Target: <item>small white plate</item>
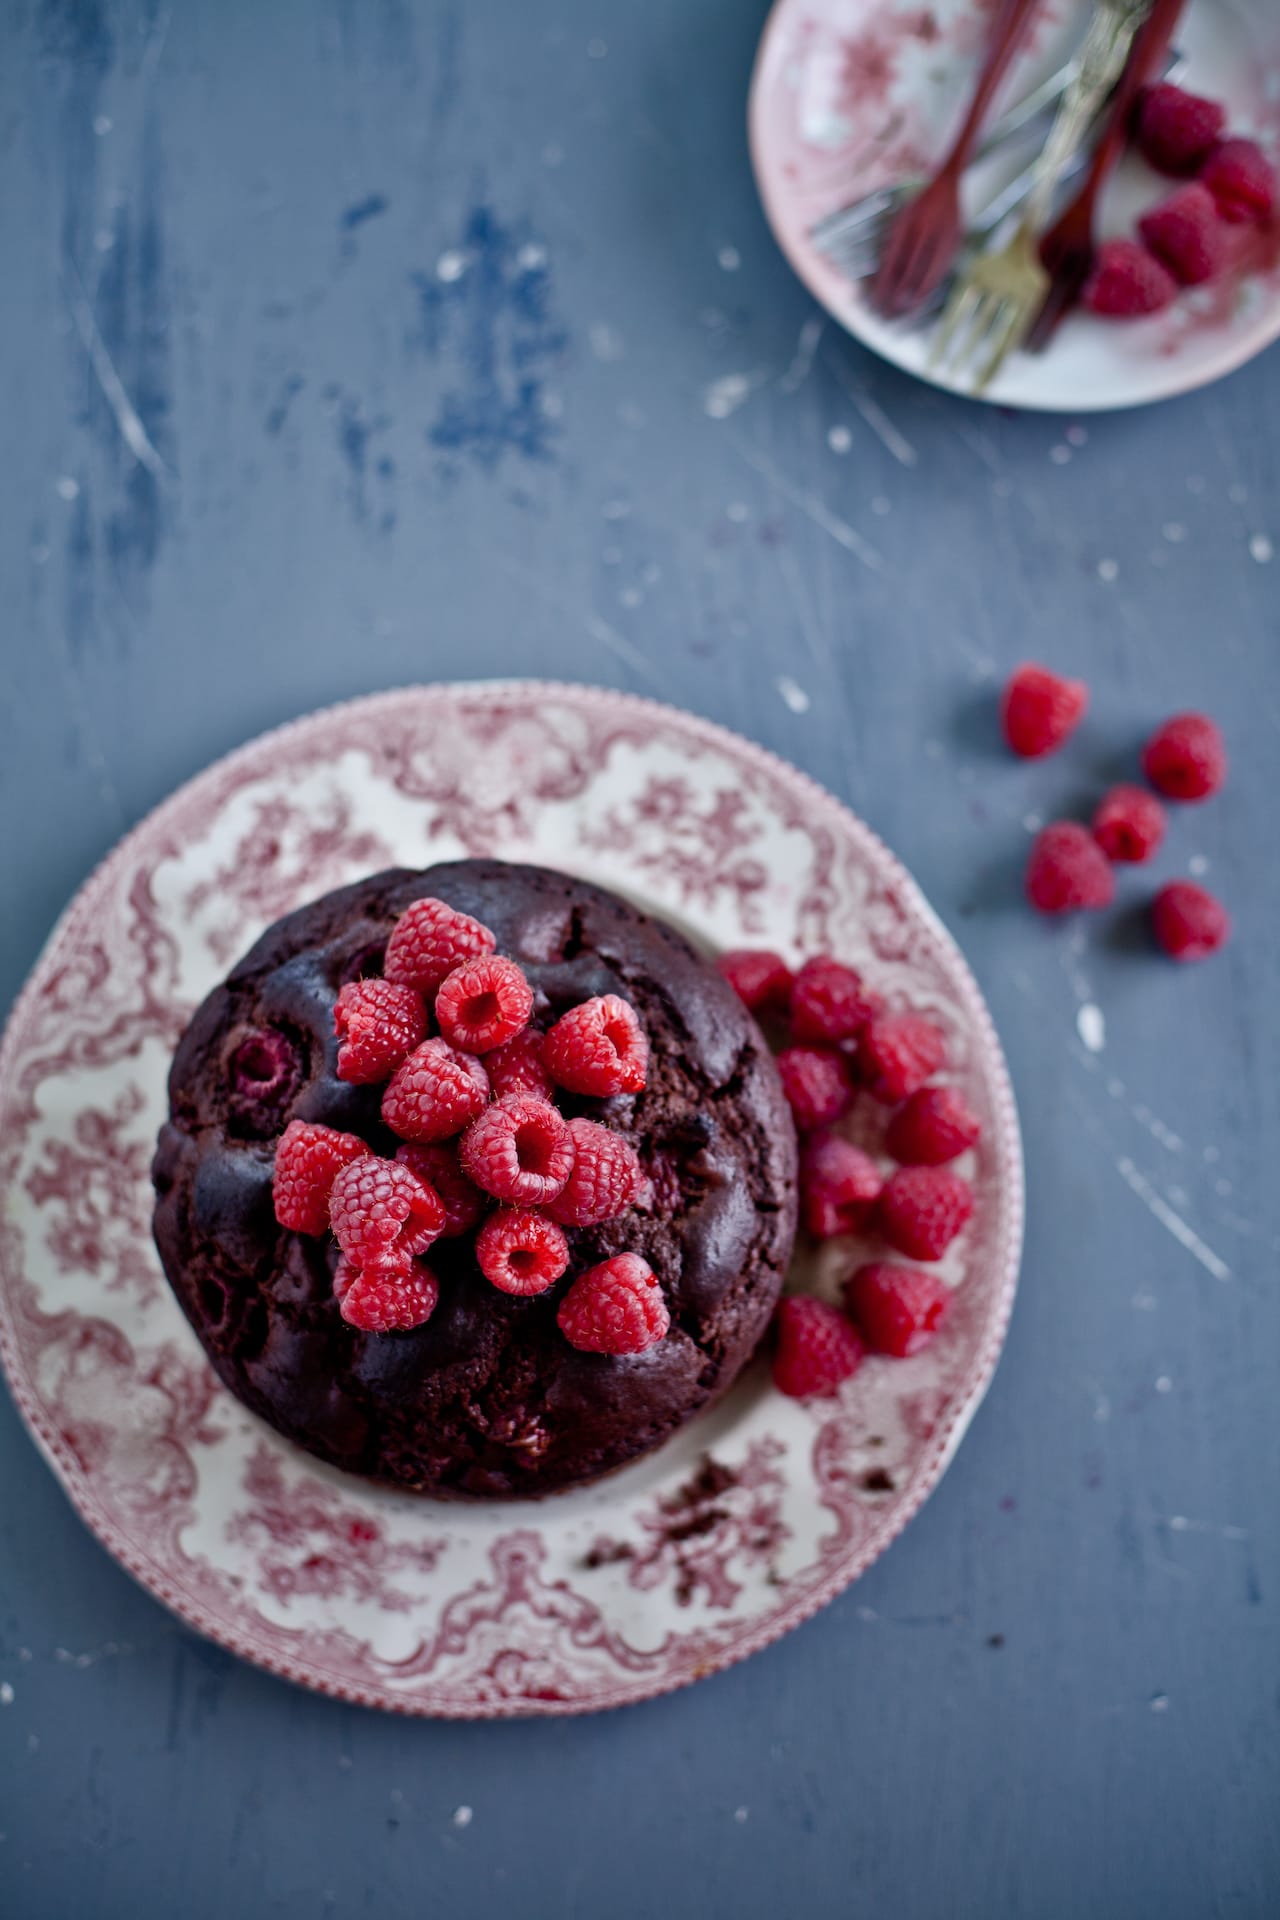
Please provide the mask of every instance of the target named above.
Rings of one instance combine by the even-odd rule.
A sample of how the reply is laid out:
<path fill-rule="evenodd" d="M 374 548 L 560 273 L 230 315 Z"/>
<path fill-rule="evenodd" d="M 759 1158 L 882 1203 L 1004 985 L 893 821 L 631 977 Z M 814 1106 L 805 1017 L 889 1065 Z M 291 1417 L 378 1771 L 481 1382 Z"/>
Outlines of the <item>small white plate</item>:
<path fill-rule="evenodd" d="M 633 1702 L 715 1672 L 800 1623 L 868 1567 L 920 1506 L 951 1458 L 996 1366 L 1016 1285 L 1024 1196 L 1017 1120 L 1000 1048 L 970 971 L 906 873 L 867 828 L 803 775 L 737 736 L 663 706 L 612 693 L 537 682 L 407 689 L 322 712 L 253 742 L 178 791 L 121 843 L 70 904 L 12 1013 L 0 1052 L 0 1354 L 19 1408 L 81 1516 L 126 1569 L 194 1628 L 274 1672 L 339 1697 L 403 1712 L 464 1717 L 575 1712 Z M 149 1167 L 172 1048 L 192 1009 L 268 922 L 320 893 L 379 868 L 483 853 L 553 865 L 614 886 L 686 927 L 710 947 L 769 944 L 792 958 L 825 947 L 852 959 L 890 1000 L 925 1007 L 947 1030 L 953 1071 L 985 1129 L 970 1165 L 976 1215 L 940 1270 L 957 1291 L 938 1340 L 912 1361 L 868 1360 L 835 1400 L 802 1406 L 775 1393 L 759 1360 L 720 1406 L 651 1456 L 593 1487 L 535 1503 L 439 1504 L 329 1471 L 257 1420 L 219 1385 L 165 1281 L 152 1245 Z M 812 1284 L 830 1289 L 855 1249 L 834 1243 Z"/>
<path fill-rule="evenodd" d="M 750 141 L 758 187 L 776 238 L 798 276 L 827 311 L 856 338 L 895 365 L 949 391 L 968 394 L 967 382 L 928 367 L 931 334 L 888 322 L 870 308 L 864 287 L 850 282 L 815 248 L 809 236 L 816 221 L 867 191 L 937 164 L 971 93 L 994 11 L 987 0 L 777 0 L 763 33 L 748 106 Z M 1265 264 L 1250 275 L 1186 293 L 1167 312 L 1139 322 L 1107 321 L 1081 312 L 1068 317 L 1044 354 L 1014 354 L 983 397 L 987 402 L 1037 410 L 1082 413 L 1142 404 L 1194 389 L 1233 371 L 1280 336 L 1280 222 L 1257 249 Z M 1272 0 L 1194 0 L 1175 36 L 1187 63 L 1180 84 L 1226 103 L 1231 133 L 1258 138 L 1274 157 L 1280 152 L 1280 7 Z M 1079 39 L 1089 10 L 1077 0 L 1047 0 L 994 109 L 1022 97 L 1063 63 Z M 1104 193 L 1099 230 L 1106 236 L 1132 232 L 1135 217 L 1173 189 L 1138 158 L 1127 156 Z M 975 178 L 975 188 L 1000 183 L 1028 158 L 1024 147 L 1019 163 Z"/>

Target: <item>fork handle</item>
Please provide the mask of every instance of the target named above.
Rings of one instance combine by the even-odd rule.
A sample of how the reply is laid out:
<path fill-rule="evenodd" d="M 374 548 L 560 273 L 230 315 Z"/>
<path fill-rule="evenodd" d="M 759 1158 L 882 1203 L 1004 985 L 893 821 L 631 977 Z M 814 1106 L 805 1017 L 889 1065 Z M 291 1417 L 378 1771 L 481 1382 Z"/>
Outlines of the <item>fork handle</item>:
<path fill-rule="evenodd" d="M 1091 207 L 1099 191 L 1116 164 L 1126 144 L 1133 107 L 1139 93 L 1156 72 L 1165 57 L 1185 0 L 1155 0 L 1146 20 L 1133 37 L 1128 58 L 1107 109 L 1104 128 L 1094 152 L 1087 177 L 1077 197 L 1079 202 Z"/>
<path fill-rule="evenodd" d="M 1040 158 L 1036 178 L 1029 196 L 1023 226 L 1028 232 L 1038 232 L 1046 223 L 1059 179 L 1120 74 L 1137 31 L 1151 10 L 1151 0 L 1137 0 L 1129 6 L 1097 6 L 1080 52 L 1078 73 L 1066 92 Z"/>
<path fill-rule="evenodd" d="M 993 30 L 986 57 L 965 119 L 939 172 L 959 175 L 967 163 L 994 95 L 1006 73 L 1039 0 L 1004 0 L 1004 6 Z"/>

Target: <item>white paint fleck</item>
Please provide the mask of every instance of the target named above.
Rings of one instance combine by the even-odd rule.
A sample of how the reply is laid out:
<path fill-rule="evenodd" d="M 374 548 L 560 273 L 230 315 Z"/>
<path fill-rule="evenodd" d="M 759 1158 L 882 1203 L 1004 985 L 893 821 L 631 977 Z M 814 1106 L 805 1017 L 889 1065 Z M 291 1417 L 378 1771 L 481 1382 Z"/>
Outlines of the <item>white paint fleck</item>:
<path fill-rule="evenodd" d="M 775 682 L 777 690 L 785 705 L 795 714 L 803 714 L 810 710 L 811 702 L 809 694 L 791 677 L 784 675 L 778 677 Z"/>
<path fill-rule="evenodd" d="M 1189 1530 L 1190 1523 L 1187 1517 L 1179 1514 L 1171 1516 L 1168 1523 L 1171 1530 L 1181 1532 Z"/>
<path fill-rule="evenodd" d="M 1119 572 L 1119 563 L 1114 558 L 1105 557 L 1099 561 L 1097 570 L 1100 580 L 1109 584 L 1117 579 Z"/>
<path fill-rule="evenodd" d="M 598 322 L 588 326 L 588 339 L 591 350 L 596 359 L 604 363 L 616 362 L 624 357 L 625 348 L 621 337 L 615 329 L 606 323 Z"/>
<path fill-rule="evenodd" d="M 1145 1312 L 1153 1312 L 1157 1310 L 1158 1303 L 1156 1295 L 1145 1292 L 1133 1294 L 1131 1304 L 1134 1310 Z"/>
<path fill-rule="evenodd" d="M 73 501 L 78 497 L 80 490 L 79 484 L 71 475 L 62 475 L 55 484 L 55 489 L 60 498 L 67 502 Z"/>
<path fill-rule="evenodd" d="M 587 57 L 594 60 L 600 60 L 606 58 L 608 50 L 607 44 L 603 39 L 596 37 L 587 42 Z"/>
<path fill-rule="evenodd" d="M 834 425 L 827 432 L 827 443 L 830 449 L 834 453 L 843 455 L 849 452 L 853 444 L 853 437 L 849 427 L 842 425 Z"/>
<path fill-rule="evenodd" d="M 1125 1157 L 1116 1162 L 1116 1170 L 1152 1214 L 1179 1243 L 1217 1280 L 1224 1282 L 1231 1278 L 1231 1269 L 1200 1237 L 1182 1217 L 1159 1195 L 1130 1159 Z"/>
<path fill-rule="evenodd" d="M 472 1807 L 466 1804 L 457 1806 L 452 1817 L 452 1823 L 455 1828 L 462 1829 L 470 1825 L 474 1816 Z"/>
<path fill-rule="evenodd" d="M 1154 1713 L 1163 1713 L 1167 1711 L 1170 1703 L 1167 1695 L 1161 1693 L 1153 1696 L 1149 1702 L 1150 1711 Z"/>
<path fill-rule="evenodd" d="M 873 497 L 870 503 L 871 512 L 878 517 L 884 517 L 890 513 L 892 504 L 889 498 L 881 494 Z"/>
<path fill-rule="evenodd" d="M 1063 465 L 1068 464 L 1072 457 L 1072 450 L 1070 446 L 1064 443 L 1057 443 L 1050 448 L 1049 457 L 1054 464 Z"/>
<path fill-rule="evenodd" d="M 601 511 L 604 519 L 611 522 L 619 522 L 629 518 L 632 510 L 630 502 L 620 497 L 615 497 L 604 503 Z"/>
<path fill-rule="evenodd" d="M 1022 823 L 1025 830 L 1030 833 L 1037 833 L 1042 827 L 1044 823 L 1043 816 L 1036 812 L 1029 812 L 1023 816 Z"/>
<path fill-rule="evenodd" d="M 1094 1421 L 1099 1424 L 1105 1424 L 1109 1422 L 1111 1415 L 1111 1404 L 1108 1396 L 1101 1393 L 1096 1393 L 1093 1414 Z"/>
<path fill-rule="evenodd" d="M 1202 854 L 1191 855 L 1188 861 L 1188 870 L 1192 875 L 1200 876 L 1208 872 L 1210 864 L 1208 858 Z"/>
<path fill-rule="evenodd" d="M 27 1738 L 27 1753 L 34 1754 L 39 1750 L 40 1744 L 39 1736 L 34 1733 L 30 1733 Z"/>
<path fill-rule="evenodd" d="M 1173 1384 L 1171 1378 L 1166 1375 L 1160 1375 L 1155 1381 L 1155 1390 L 1162 1395 L 1166 1395 L 1172 1391 Z"/>
<path fill-rule="evenodd" d="M 563 397 L 555 391 L 549 390 L 543 394 L 541 402 L 541 410 L 546 417 L 556 419 L 562 416 L 564 409 Z"/>
<path fill-rule="evenodd" d="M 1162 528 L 1162 536 L 1169 544 L 1179 544 L 1186 540 L 1188 534 L 1188 530 L 1185 524 L 1173 520 L 1164 524 Z"/>
<path fill-rule="evenodd" d="M 1265 533 L 1256 533 L 1249 540 L 1249 552 L 1254 561 L 1261 565 L 1270 563 L 1274 556 L 1274 546 L 1270 538 Z"/>
<path fill-rule="evenodd" d="M 15 1691 L 11 1683 L 7 1681 L 0 1682 L 0 1704 L 9 1705 L 13 1703 L 15 1698 Z"/>
<path fill-rule="evenodd" d="M 534 271 L 546 265 L 548 258 L 548 251 L 545 246 L 535 242 L 527 242 L 520 247 L 516 256 L 517 266 L 526 271 Z"/>
<path fill-rule="evenodd" d="M 113 123 L 112 119 L 103 113 L 94 118 L 93 125 L 94 134 L 99 137 L 104 137 L 112 131 Z"/>
<path fill-rule="evenodd" d="M 1181 1153 L 1184 1147 L 1183 1140 L 1144 1104 L 1138 1102 L 1132 1109 L 1134 1118 L 1146 1129 L 1157 1142 L 1173 1153 Z M 1185 1194 L 1180 1200 L 1174 1194 L 1175 1204 L 1181 1205 L 1186 1203 Z"/>
<path fill-rule="evenodd" d="M 33 1658 L 32 1649 L 26 1646 L 20 1646 L 18 1650 L 18 1655 L 20 1660 L 25 1663 L 29 1663 Z"/>
<path fill-rule="evenodd" d="M 1106 1036 L 1105 1018 L 1101 1009 L 1093 1002 L 1087 1002 L 1078 1008 L 1076 1019 L 1077 1030 L 1082 1043 L 1090 1053 L 1099 1053 L 1105 1048 Z"/>
<path fill-rule="evenodd" d="M 456 282 L 466 270 L 467 262 L 465 254 L 455 249 L 448 249 L 439 256 L 436 263 L 436 277 L 446 283 Z"/>
<path fill-rule="evenodd" d="M 743 502 L 735 501 L 727 505 L 725 511 L 727 519 L 736 524 L 746 523 L 750 516 L 750 510 L 747 504 Z"/>
<path fill-rule="evenodd" d="M 550 168 L 556 168 L 563 164 L 564 154 L 562 147 L 555 143 L 549 143 L 543 148 L 541 156 L 544 165 Z"/>
<path fill-rule="evenodd" d="M 619 602 L 624 608 L 633 609 L 639 607 L 643 600 L 643 595 L 640 589 L 633 585 L 628 585 L 619 593 Z"/>
<path fill-rule="evenodd" d="M 914 446 L 900 431 L 876 401 L 868 395 L 851 390 L 850 397 L 863 419 L 898 463 L 907 468 L 913 468 L 918 463 L 918 453 Z"/>
<path fill-rule="evenodd" d="M 733 414 L 746 400 L 763 377 L 757 372 L 735 372 L 723 376 L 709 384 L 703 393 L 703 407 L 707 415 L 715 419 L 724 419 Z"/>
<path fill-rule="evenodd" d="M 801 326 L 792 360 L 780 382 L 781 390 L 787 393 L 793 393 L 799 389 L 811 371 L 816 351 L 826 324 L 825 315 L 813 314 Z"/>
<path fill-rule="evenodd" d="M 740 1806 L 735 1811 L 733 1816 L 736 1823 L 741 1824 L 745 1824 L 749 1816 L 749 1809 L 745 1806 Z"/>
<path fill-rule="evenodd" d="M 735 247 L 727 245 L 719 250 L 717 257 L 719 266 L 726 272 L 735 272 L 741 267 L 741 255 Z"/>
<path fill-rule="evenodd" d="M 1064 439 L 1074 448 L 1081 448 L 1087 443 L 1088 437 L 1087 429 L 1079 423 L 1073 423 L 1065 429 Z"/>

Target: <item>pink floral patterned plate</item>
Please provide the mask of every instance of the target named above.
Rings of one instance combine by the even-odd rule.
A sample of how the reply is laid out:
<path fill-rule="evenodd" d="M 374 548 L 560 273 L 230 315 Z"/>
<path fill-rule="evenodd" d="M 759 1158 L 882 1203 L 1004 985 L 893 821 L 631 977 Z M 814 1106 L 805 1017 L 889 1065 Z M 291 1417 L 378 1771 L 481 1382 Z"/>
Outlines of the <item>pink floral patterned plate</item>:
<path fill-rule="evenodd" d="M 751 90 L 748 124 L 757 183 L 776 238 L 801 281 L 836 320 L 880 356 L 942 388 L 967 394 L 968 383 L 928 366 L 931 333 L 886 322 L 870 308 L 863 287 L 849 283 L 808 238 L 815 222 L 858 195 L 936 164 L 964 111 L 995 9 L 987 0 L 777 0 L 762 37 Z M 1123 324 L 1080 313 L 1069 318 L 1044 354 L 1013 356 L 982 398 L 990 402 L 1047 411 L 1086 412 L 1142 404 L 1196 388 L 1233 371 L 1280 336 L 1280 226 L 1278 222 L 1256 242 L 1257 271 L 1185 294 L 1162 315 Z M 1183 14 L 1176 41 L 1185 61 L 1180 83 L 1227 104 L 1232 132 L 1258 138 L 1280 159 L 1280 9 L 1273 0 L 1199 0 Z M 1079 41 L 1089 10 L 1084 0 L 1042 0 L 1029 40 L 1006 81 L 1002 101 L 1019 99 L 1062 64 Z M 1167 193 L 1172 185 L 1129 156 L 1104 193 L 1099 228 L 1106 235 L 1131 233 L 1137 215 Z M 1017 159 L 992 162 L 972 179 L 983 200 L 1028 162 L 1024 148 Z"/>
<path fill-rule="evenodd" d="M 251 743 L 182 788 L 126 838 L 72 901 L 13 1011 L 0 1052 L 0 1352 L 21 1413 L 82 1517 L 121 1563 L 191 1626 L 272 1671 L 339 1697 L 403 1712 L 469 1717 L 583 1711 L 642 1699 L 718 1670 L 800 1623 L 870 1565 L 920 1506 L 947 1464 L 994 1371 L 1016 1287 L 1023 1180 L 1015 1109 L 997 1040 L 972 975 L 909 877 L 866 827 L 803 775 L 732 733 L 650 702 L 584 687 L 498 683 L 406 689 L 319 713 Z M 911 1361 L 869 1360 L 836 1401 L 799 1405 L 776 1394 L 760 1359 L 723 1404 L 653 1455 L 594 1487 L 533 1504 L 443 1505 L 375 1488 L 322 1467 L 257 1421 L 219 1386 L 163 1280 L 151 1243 L 148 1167 L 171 1049 L 191 1009 L 267 922 L 320 892 L 382 866 L 482 853 L 551 864 L 611 884 L 678 922 L 709 946 L 769 943 L 793 958 L 826 946 L 856 961 L 885 996 L 929 1009 L 948 1031 L 953 1070 L 985 1126 L 971 1165 L 977 1215 L 944 1264 L 955 1299 L 935 1346 Z M 832 1245 L 802 1283 L 830 1290 L 850 1248 Z"/>

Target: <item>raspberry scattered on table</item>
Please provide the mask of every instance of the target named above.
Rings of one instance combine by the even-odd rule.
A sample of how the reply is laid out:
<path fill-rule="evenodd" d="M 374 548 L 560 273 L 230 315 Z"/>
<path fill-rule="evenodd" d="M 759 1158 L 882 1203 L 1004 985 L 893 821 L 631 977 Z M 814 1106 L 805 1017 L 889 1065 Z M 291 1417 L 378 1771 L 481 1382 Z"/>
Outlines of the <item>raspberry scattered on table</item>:
<path fill-rule="evenodd" d="M 1230 916 L 1220 902 L 1205 889 L 1190 881 L 1177 881 L 1167 885 L 1158 892 L 1152 904 L 1151 915 L 1154 935 L 1162 950 L 1176 961 L 1189 962 L 1205 958 L 1217 951 L 1227 942 L 1231 931 Z"/>
<path fill-rule="evenodd" d="M 1198 801 L 1212 796 L 1223 787 L 1228 769 L 1224 740 L 1216 724 L 1204 714 L 1192 712 L 1176 715 L 1163 723 L 1146 745 L 1142 758 L 1143 770 L 1153 786 L 1168 798 L 1183 801 Z"/>
<path fill-rule="evenodd" d="M 1166 814 L 1159 801 L 1144 788 L 1121 784 L 1111 789 L 1103 798 L 1093 816 L 1092 827 L 1093 835 L 1108 859 L 1115 863 L 1137 864 L 1148 861 L 1162 845 L 1166 829 Z"/>
<path fill-rule="evenodd" d="M 1111 865 L 1098 843 L 1084 827 L 1074 822 L 1055 822 L 1041 830 L 1033 844 L 1026 869 L 1025 886 L 1028 899 L 1042 913 L 1053 915 L 1079 910 L 1096 910 L 1110 905 L 1115 896 L 1115 880 Z"/>
<path fill-rule="evenodd" d="M 1089 696 L 1086 683 L 1061 677 L 1043 666 L 1024 662 L 1010 677 L 1001 696 L 1000 717 L 1006 740 L 1016 754 L 1028 758 L 1043 757 L 1061 747 L 1078 726 L 1087 709 Z"/>

